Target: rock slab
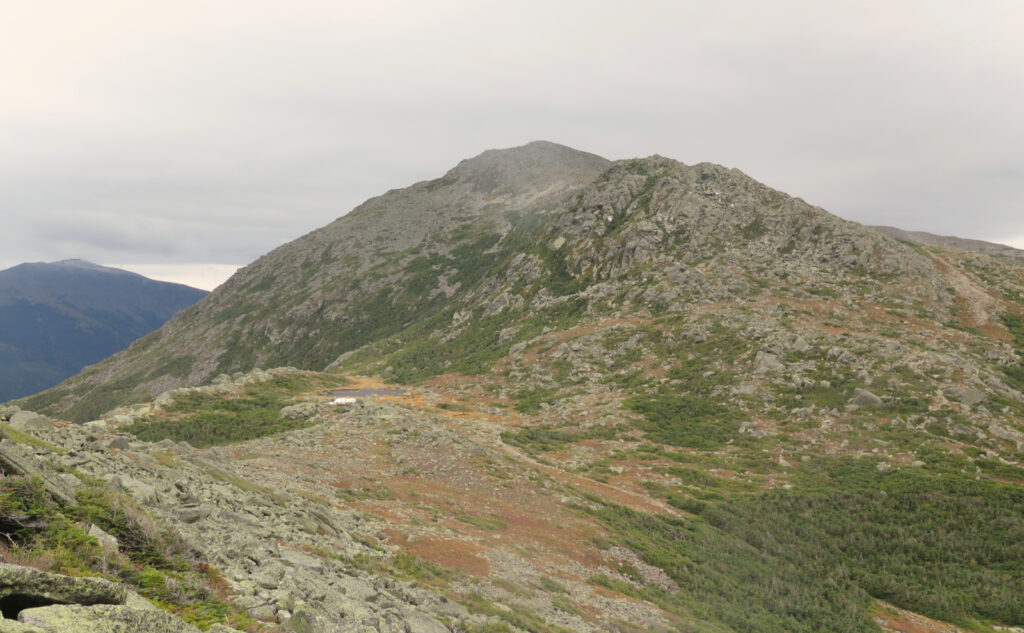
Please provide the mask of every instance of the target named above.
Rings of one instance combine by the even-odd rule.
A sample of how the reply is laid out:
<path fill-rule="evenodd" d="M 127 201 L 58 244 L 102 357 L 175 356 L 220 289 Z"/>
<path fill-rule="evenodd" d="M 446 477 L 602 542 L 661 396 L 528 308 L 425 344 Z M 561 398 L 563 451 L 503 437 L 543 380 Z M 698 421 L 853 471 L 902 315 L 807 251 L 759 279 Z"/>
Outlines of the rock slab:
<path fill-rule="evenodd" d="M 20 610 L 20 605 L 37 606 L 54 603 L 87 605 L 106 604 L 123 604 L 127 597 L 127 590 L 125 586 L 97 578 L 72 577 L 48 573 L 32 568 L 0 563 L 0 608 L 7 617 L 9 612 Z"/>
<path fill-rule="evenodd" d="M 19 621 L 24 624 L 37 627 L 48 633 L 199 633 L 199 629 L 164 611 L 136 609 L 122 605 L 97 605 L 89 607 L 80 605 L 54 605 L 24 610 L 19 616 Z"/>

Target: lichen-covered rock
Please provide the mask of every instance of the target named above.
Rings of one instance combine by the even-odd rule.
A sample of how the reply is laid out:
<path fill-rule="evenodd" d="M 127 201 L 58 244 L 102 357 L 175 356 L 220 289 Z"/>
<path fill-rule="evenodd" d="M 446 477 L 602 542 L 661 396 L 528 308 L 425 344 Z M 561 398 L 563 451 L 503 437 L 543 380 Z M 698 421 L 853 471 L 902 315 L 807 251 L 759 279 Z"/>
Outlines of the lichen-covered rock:
<path fill-rule="evenodd" d="M 778 358 L 771 354 L 763 351 L 759 351 L 756 356 L 754 361 L 753 368 L 755 374 L 765 374 L 781 372 L 785 370 L 785 366 Z"/>
<path fill-rule="evenodd" d="M 0 633 L 47 633 L 38 627 L 36 627 L 21 623 L 15 620 L 0 619 Z"/>
<path fill-rule="evenodd" d="M 291 618 L 284 622 L 282 626 L 283 630 L 289 633 L 324 633 L 329 631 L 330 620 L 322 614 L 307 608 L 301 607 L 294 612 Z"/>
<path fill-rule="evenodd" d="M 50 422 L 49 418 L 30 411 L 17 411 L 10 416 L 9 420 L 9 424 L 16 429 L 29 432 L 36 432 L 53 430 L 53 426 Z"/>
<path fill-rule="evenodd" d="M 122 585 L 97 578 L 73 577 L 49 573 L 32 568 L 0 563 L 0 605 L 6 615 L 11 609 L 17 609 L 19 604 L 27 603 L 36 605 L 49 603 L 80 604 L 84 605 L 107 604 L 124 604 L 127 594 L 126 588 Z"/>
<path fill-rule="evenodd" d="M 14 405 L 4 405 L 0 407 L 0 420 L 7 420 L 14 414 L 21 410 L 20 406 Z"/>
<path fill-rule="evenodd" d="M 139 503 L 146 504 L 156 504 L 159 500 L 159 496 L 154 486 L 127 476 L 115 475 L 108 482 L 108 488 L 115 491 L 122 491 L 130 493 Z"/>
<path fill-rule="evenodd" d="M 979 404 L 987 399 L 987 394 L 983 391 L 965 386 L 955 385 L 943 389 L 943 393 L 946 397 L 954 399 L 969 405 L 974 405 Z"/>
<path fill-rule="evenodd" d="M 114 552 L 118 551 L 119 544 L 117 538 L 95 525 L 90 525 L 88 531 L 88 535 L 97 539 L 105 552 Z"/>
<path fill-rule="evenodd" d="M 0 469 L 5 474 L 12 474 L 38 478 L 49 493 L 63 505 L 68 506 L 76 506 L 77 502 L 73 488 L 66 484 L 53 472 L 53 468 L 44 461 L 36 459 L 34 454 L 35 448 L 29 450 L 25 447 L 11 441 L 3 440 L 0 444 Z"/>
<path fill-rule="evenodd" d="M 104 434 L 111 430 L 106 420 L 91 420 L 83 423 L 83 427 L 92 432 L 98 434 Z"/>
<path fill-rule="evenodd" d="M 131 416 L 123 414 L 112 415 L 106 419 L 109 426 L 116 427 L 129 425 L 135 422 Z"/>
<path fill-rule="evenodd" d="M 198 633 L 199 629 L 168 613 L 158 610 L 136 609 L 122 605 L 55 605 L 24 610 L 19 614 L 19 622 L 37 627 L 48 633 Z"/>
<path fill-rule="evenodd" d="M 139 610 L 160 610 L 155 605 L 134 591 L 129 590 L 124 604 L 128 607 Z"/>
<path fill-rule="evenodd" d="M 875 406 L 882 404 L 882 399 L 873 393 L 867 390 L 858 388 L 850 401 L 850 404 L 860 407 Z"/>
<path fill-rule="evenodd" d="M 403 619 L 408 633 L 448 633 L 448 629 L 439 621 L 435 618 L 425 613 L 412 610 L 404 614 Z"/>
<path fill-rule="evenodd" d="M 316 413 L 318 408 L 316 402 L 301 402 L 283 408 L 280 412 L 281 417 L 292 419 L 300 419 L 309 417 Z"/>

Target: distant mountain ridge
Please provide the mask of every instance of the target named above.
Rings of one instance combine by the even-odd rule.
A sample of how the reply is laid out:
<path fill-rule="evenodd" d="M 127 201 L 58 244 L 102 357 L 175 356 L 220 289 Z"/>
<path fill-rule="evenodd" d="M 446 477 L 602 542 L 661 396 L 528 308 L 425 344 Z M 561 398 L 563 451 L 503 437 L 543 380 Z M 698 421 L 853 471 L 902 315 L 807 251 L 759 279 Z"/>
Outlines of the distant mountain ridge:
<path fill-rule="evenodd" d="M 933 233 L 918 231 L 911 231 L 889 226 L 872 226 L 872 228 L 892 238 L 916 244 L 981 253 L 993 256 L 1003 256 L 1024 259 L 1024 250 L 1019 249 L 1002 244 L 980 240 L 938 235 Z"/>
<path fill-rule="evenodd" d="M 128 271 L 102 266 L 78 259 L 72 259 L 49 263 L 25 263 L 0 272 L 0 402 L 38 392 L 126 347 L 134 340 L 159 327 L 177 311 L 196 302 L 208 293 L 184 285 L 155 281 Z"/>

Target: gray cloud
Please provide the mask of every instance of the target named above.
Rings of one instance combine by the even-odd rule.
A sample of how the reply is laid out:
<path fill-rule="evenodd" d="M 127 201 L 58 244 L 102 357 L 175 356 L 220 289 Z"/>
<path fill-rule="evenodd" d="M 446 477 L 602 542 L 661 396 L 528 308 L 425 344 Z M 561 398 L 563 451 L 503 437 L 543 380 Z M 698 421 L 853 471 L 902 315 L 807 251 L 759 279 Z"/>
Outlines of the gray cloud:
<path fill-rule="evenodd" d="M 290 3 L 181 2 L 166 6 L 105 0 L 90 3 L 22 3 L 13 35 L 0 43 L 5 66 L 0 72 L 0 205 L 7 244 L 0 265 L 73 257 L 103 262 L 242 264 L 343 214 L 367 197 L 437 175 L 479 151 L 545 138 L 616 159 L 657 153 L 689 162 L 712 161 L 740 168 L 761 181 L 854 220 L 1024 244 L 1024 127 L 1017 111 L 1024 100 L 1024 46 L 1016 31 L 1024 19 L 1024 6 L 1008 1 L 829 2 L 736 0 L 711 3 L 644 1 L 358 3 L 300 0 Z"/>

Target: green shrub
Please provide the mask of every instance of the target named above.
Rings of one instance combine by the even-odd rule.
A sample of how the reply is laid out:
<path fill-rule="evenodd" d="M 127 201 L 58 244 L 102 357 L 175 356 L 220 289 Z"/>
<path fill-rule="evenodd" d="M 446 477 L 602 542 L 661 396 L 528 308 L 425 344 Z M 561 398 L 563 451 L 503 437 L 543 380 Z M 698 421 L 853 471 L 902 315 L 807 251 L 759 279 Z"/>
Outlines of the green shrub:
<path fill-rule="evenodd" d="M 569 444 L 587 440 L 600 439 L 610 440 L 619 438 L 629 429 L 623 426 L 607 427 L 594 427 L 587 429 L 575 429 L 564 427 L 555 427 L 548 425 L 539 425 L 524 428 L 514 432 L 508 431 L 501 434 L 502 441 L 530 452 L 543 452 L 559 450 Z"/>
<path fill-rule="evenodd" d="M 711 398 L 690 395 L 662 392 L 655 395 L 630 397 L 622 402 L 625 407 L 643 415 L 645 419 L 637 425 L 645 432 L 645 438 L 653 442 L 703 450 L 712 450 L 725 444 L 738 431 L 738 420 L 731 416 L 727 407 Z"/>
<path fill-rule="evenodd" d="M 192 392 L 178 397 L 165 411 L 147 421 L 137 421 L 124 429 L 143 440 L 155 442 L 167 438 L 177 441 L 185 441 L 197 447 L 204 447 L 234 443 L 268 435 L 306 427 L 311 423 L 305 419 L 289 419 L 280 417 L 280 410 L 290 402 L 285 396 L 309 385 L 299 378 L 280 376 L 266 383 L 252 387 L 244 394 L 236 397 L 227 397 L 217 394 Z"/>
<path fill-rule="evenodd" d="M 557 400 L 558 388 L 538 388 L 521 389 L 512 396 L 516 399 L 515 409 L 521 413 L 533 415 L 539 413 L 542 404 L 552 404 Z"/>
<path fill-rule="evenodd" d="M 699 516 L 691 520 L 644 514 L 596 500 L 579 508 L 596 516 L 622 543 L 638 553 L 647 563 L 662 568 L 681 588 L 671 595 L 646 587 L 639 589 L 613 582 L 615 590 L 650 600 L 683 617 L 695 616 L 750 633 L 878 631 L 866 609 L 873 598 L 945 621 L 983 620 L 1018 627 L 1024 619 L 1024 490 L 1019 487 L 955 474 L 939 476 L 909 469 L 880 473 L 869 460 L 825 460 L 798 472 L 793 490 L 780 489 L 697 505 L 678 497 L 669 502 Z"/>
<path fill-rule="evenodd" d="M 1014 340 L 1014 345 L 1018 348 L 1024 348 L 1024 320 L 1016 314 L 1008 312 L 1004 312 L 1000 317 L 1003 324 L 1011 334 Z"/>

